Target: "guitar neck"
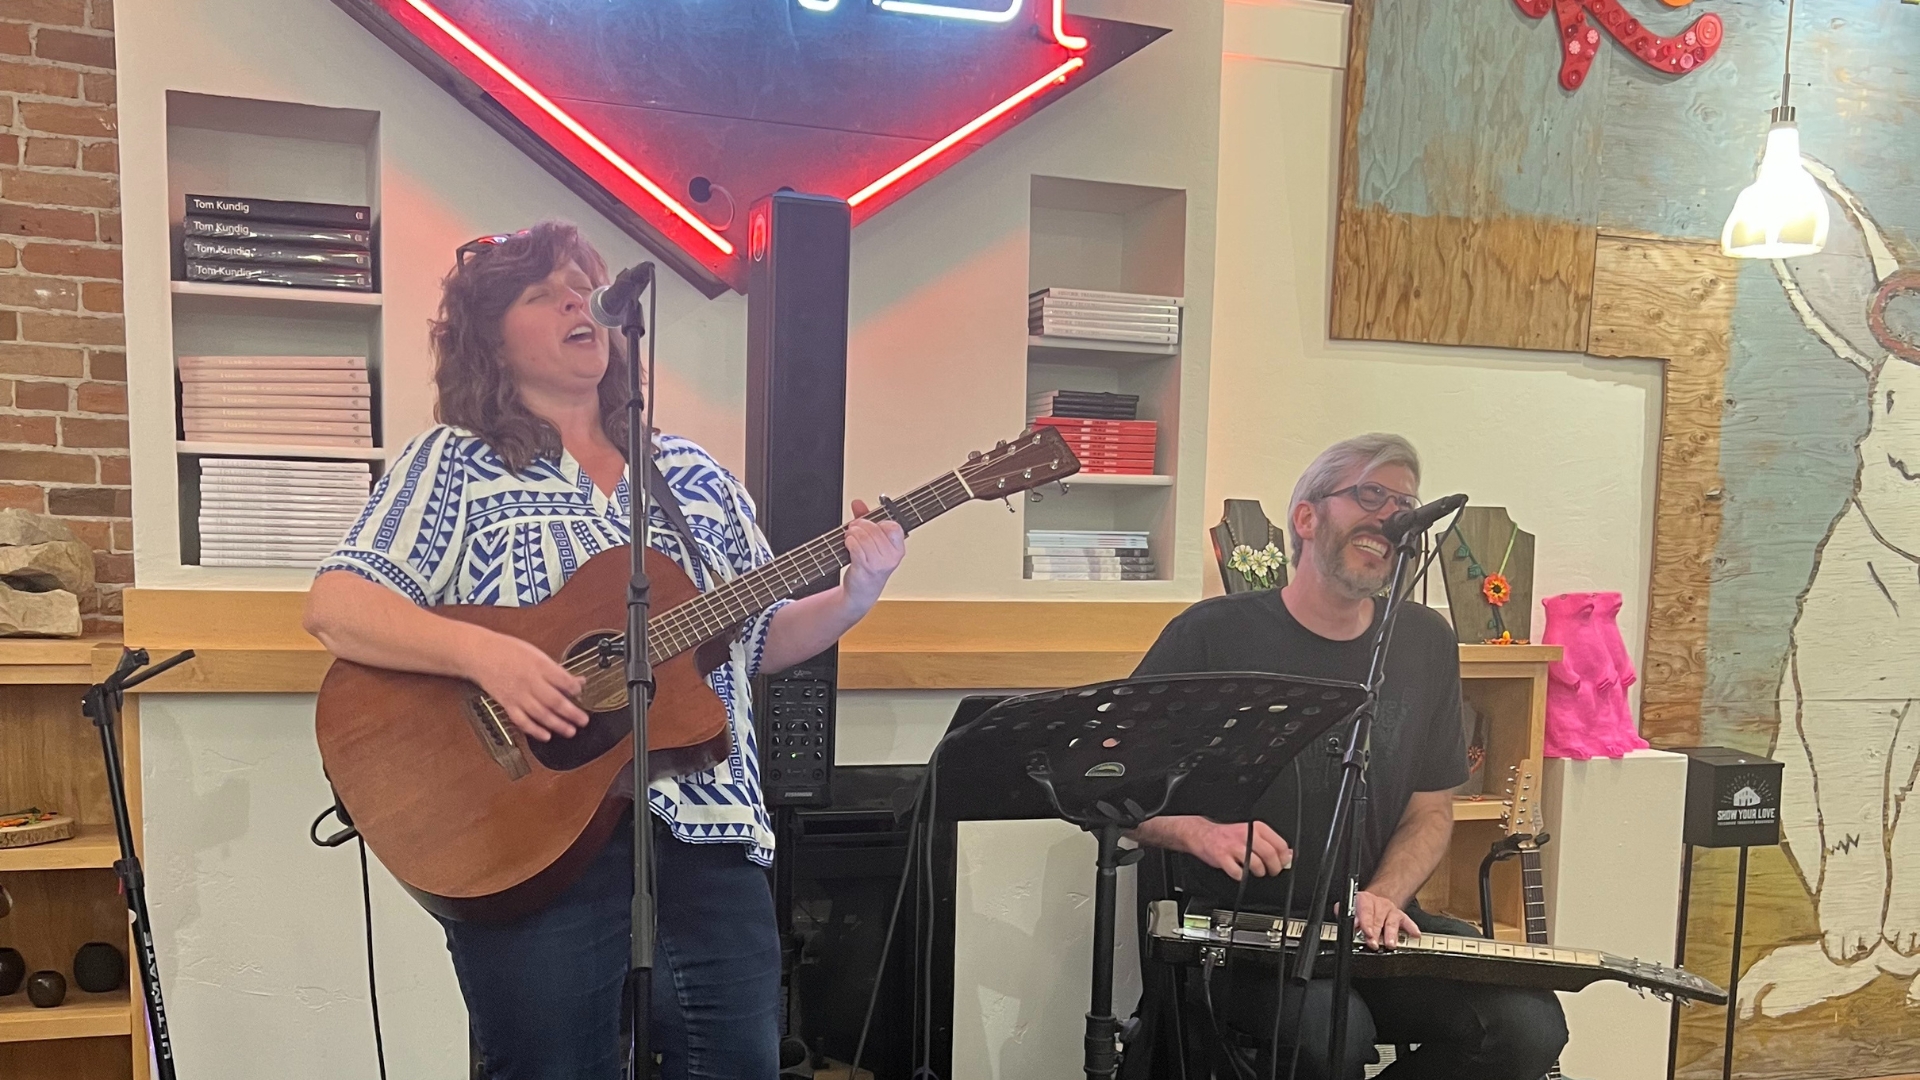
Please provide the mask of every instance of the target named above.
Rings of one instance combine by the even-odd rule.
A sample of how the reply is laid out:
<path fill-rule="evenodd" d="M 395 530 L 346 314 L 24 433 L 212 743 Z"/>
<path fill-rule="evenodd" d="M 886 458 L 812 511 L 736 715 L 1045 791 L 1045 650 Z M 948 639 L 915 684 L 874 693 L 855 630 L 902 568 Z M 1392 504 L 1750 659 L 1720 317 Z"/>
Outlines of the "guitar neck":
<path fill-rule="evenodd" d="M 835 574 L 851 562 L 843 529 L 835 529 L 780 555 L 773 560 L 661 615 L 648 628 L 649 653 L 654 660 L 664 660 L 693 648 L 745 622 L 773 604 Z M 900 498 L 885 500 L 881 507 L 865 515 L 866 521 L 897 522 L 907 533 L 974 497 L 957 471 L 950 472 Z"/>
<path fill-rule="evenodd" d="M 1544 895 L 1544 876 L 1540 852 L 1536 849 L 1523 850 L 1520 856 L 1523 890 L 1526 939 L 1530 944 L 1543 945 L 1548 944 L 1548 933 Z"/>

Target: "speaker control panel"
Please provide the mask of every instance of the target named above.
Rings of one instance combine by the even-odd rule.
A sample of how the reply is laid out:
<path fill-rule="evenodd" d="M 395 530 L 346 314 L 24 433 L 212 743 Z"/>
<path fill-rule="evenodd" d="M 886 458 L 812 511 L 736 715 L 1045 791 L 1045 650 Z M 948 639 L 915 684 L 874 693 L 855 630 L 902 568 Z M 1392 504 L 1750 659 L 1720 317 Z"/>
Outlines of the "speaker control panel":
<path fill-rule="evenodd" d="M 758 705 L 762 784 L 768 806 L 800 806 L 825 805 L 831 800 L 829 787 L 834 757 L 835 697 L 835 664 L 810 661 L 763 679 Z"/>

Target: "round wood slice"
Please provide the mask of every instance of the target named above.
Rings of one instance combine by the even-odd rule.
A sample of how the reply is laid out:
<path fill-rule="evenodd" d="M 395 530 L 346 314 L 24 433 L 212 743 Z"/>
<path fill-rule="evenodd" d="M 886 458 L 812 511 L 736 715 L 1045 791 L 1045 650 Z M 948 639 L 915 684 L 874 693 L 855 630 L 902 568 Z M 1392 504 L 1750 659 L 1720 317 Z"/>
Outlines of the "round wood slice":
<path fill-rule="evenodd" d="M 75 834 L 75 823 L 70 816 L 56 815 L 38 822 L 10 827 L 0 827 L 0 849 L 32 846 L 67 839 Z"/>

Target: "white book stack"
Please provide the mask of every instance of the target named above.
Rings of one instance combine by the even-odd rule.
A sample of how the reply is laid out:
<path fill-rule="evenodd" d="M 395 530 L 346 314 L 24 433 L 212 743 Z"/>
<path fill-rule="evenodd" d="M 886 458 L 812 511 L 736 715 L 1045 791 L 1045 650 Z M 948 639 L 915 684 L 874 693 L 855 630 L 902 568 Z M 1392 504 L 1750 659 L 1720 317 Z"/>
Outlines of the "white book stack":
<path fill-rule="evenodd" d="M 1140 581 L 1157 579 L 1156 566 L 1149 549 L 1148 533 L 1144 531 L 1036 530 L 1028 532 L 1024 574 L 1030 580 L 1115 581 Z"/>
<path fill-rule="evenodd" d="M 366 358 L 351 356 L 183 356 L 178 359 L 183 437 L 190 442 L 359 447 L 374 446 L 369 379 Z"/>
<path fill-rule="evenodd" d="M 199 525 L 201 566 L 275 566 L 312 568 L 334 551 L 365 507 L 372 480 L 368 462 L 297 459 L 215 458 L 201 458 Z"/>
<path fill-rule="evenodd" d="M 1175 345 L 1179 343 L 1182 298 L 1095 290 L 1048 288 L 1029 294 L 1029 333 L 1033 335 L 1145 344 Z"/>

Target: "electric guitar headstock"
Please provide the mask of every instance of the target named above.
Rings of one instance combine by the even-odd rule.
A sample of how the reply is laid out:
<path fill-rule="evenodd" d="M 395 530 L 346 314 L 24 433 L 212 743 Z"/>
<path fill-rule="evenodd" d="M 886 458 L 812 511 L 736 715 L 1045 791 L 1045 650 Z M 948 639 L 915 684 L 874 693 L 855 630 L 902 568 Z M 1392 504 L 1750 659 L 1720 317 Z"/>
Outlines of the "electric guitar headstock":
<path fill-rule="evenodd" d="M 1080 463 L 1059 433 L 1051 427 L 1027 430 L 1011 442 L 999 442 L 992 451 L 971 453 L 965 464 L 955 471 L 970 499 L 987 500 L 1011 496 L 1072 475 L 1080 470 Z"/>
<path fill-rule="evenodd" d="M 1536 850 L 1547 842 L 1548 837 L 1541 831 L 1543 822 L 1537 796 L 1537 782 L 1533 762 L 1529 760 L 1510 767 L 1505 801 L 1506 807 L 1501 818 L 1516 851 Z"/>

